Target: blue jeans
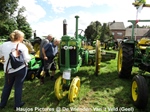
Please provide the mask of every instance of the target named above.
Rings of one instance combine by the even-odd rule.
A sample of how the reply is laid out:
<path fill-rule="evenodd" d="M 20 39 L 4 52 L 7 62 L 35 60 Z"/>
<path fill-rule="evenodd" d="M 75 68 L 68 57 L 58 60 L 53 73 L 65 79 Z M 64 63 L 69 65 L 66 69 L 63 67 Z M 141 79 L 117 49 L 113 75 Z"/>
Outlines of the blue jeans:
<path fill-rule="evenodd" d="M 14 107 L 19 107 L 21 103 L 22 95 L 22 91 L 23 83 L 27 73 L 27 67 L 25 67 L 20 70 L 16 72 L 8 74 L 5 74 L 5 83 L 2 93 L 1 99 L 1 103 L 0 105 L 4 107 L 5 106 L 6 106 L 8 99 L 9 98 L 12 87 L 14 84 L 15 92 L 14 96 L 15 100 L 15 104 Z"/>

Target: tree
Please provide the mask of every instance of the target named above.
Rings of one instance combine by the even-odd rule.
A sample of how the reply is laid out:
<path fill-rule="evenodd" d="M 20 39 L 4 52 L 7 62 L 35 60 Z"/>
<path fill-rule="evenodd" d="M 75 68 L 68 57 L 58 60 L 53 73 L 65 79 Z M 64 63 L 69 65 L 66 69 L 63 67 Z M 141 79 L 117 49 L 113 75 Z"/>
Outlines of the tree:
<path fill-rule="evenodd" d="M 142 28 L 137 24 L 133 27 L 140 28 Z M 130 25 L 126 28 L 132 28 L 132 25 Z"/>
<path fill-rule="evenodd" d="M 112 35 L 110 32 L 109 26 L 105 23 L 104 23 L 102 27 L 100 39 L 101 42 L 104 42 L 106 40 L 111 39 Z"/>
<path fill-rule="evenodd" d="M 99 21 L 94 21 L 96 22 L 91 22 L 91 23 L 87 28 L 85 31 L 85 35 L 89 41 L 90 40 L 93 41 L 98 39 L 99 40 L 102 42 L 104 42 L 104 40 L 109 39 L 111 39 L 112 36 L 108 25 L 105 23 L 104 22 L 103 27 Z"/>
<path fill-rule="evenodd" d="M 23 31 L 25 34 L 25 38 L 27 38 L 27 39 L 31 37 L 32 33 L 32 30 L 29 23 L 27 22 L 26 18 L 23 14 L 25 10 L 25 7 L 20 8 L 17 10 L 18 4 L 18 0 L 1 0 L 0 3 L 0 30 L 1 28 L 0 33 L 0 37 L 3 38 L 3 37 L 8 38 L 9 34 L 14 30 L 17 29 Z M 15 13 L 17 12 L 17 16 L 14 15 L 14 13 Z"/>
<path fill-rule="evenodd" d="M 98 21 L 94 21 L 96 22 L 91 22 L 89 26 L 85 29 L 85 37 L 86 35 L 88 42 L 89 40 L 93 41 L 100 38 L 101 32 L 101 23 Z"/>
<path fill-rule="evenodd" d="M 0 3 L 0 22 L 1 24 L 5 22 L 6 20 L 7 22 L 7 18 L 8 19 L 13 15 L 16 10 L 16 9 L 18 6 L 18 0 L 1 0 Z"/>
<path fill-rule="evenodd" d="M 1 28 L 0 32 L 0 36 L 3 38 L 6 38 L 7 39 L 12 31 L 16 29 L 17 29 L 17 24 L 14 19 L 15 18 L 11 18 L 6 20 L 5 19 L 5 23 L 0 25 L 0 30 Z"/>
<path fill-rule="evenodd" d="M 8 38 L 8 36 L 10 33 L 11 32 L 15 29 L 17 28 L 17 23 L 16 23 L 13 15 L 16 10 L 16 9 L 18 5 L 18 0 L 1 0 L 0 3 L 0 34 L 1 38 Z"/>

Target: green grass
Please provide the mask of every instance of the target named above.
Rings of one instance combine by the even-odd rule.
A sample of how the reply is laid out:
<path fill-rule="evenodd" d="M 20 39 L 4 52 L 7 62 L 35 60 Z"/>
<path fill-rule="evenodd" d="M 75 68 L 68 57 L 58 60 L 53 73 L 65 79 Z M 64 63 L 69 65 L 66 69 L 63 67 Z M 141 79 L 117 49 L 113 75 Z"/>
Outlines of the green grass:
<path fill-rule="evenodd" d="M 134 112 L 141 112 L 143 110 L 139 110 L 133 105 L 131 97 L 131 90 L 130 92 L 132 78 L 128 79 L 122 79 L 118 78 L 117 71 L 117 60 L 112 60 L 110 61 L 101 63 L 100 74 L 97 76 L 94 75 L 94 66 L 84 66 L 80 68 L 78 73 L 73 75 L 72 74 L 72 78 L 76 76 L 79 76 L 81 81 L 81 86 L 79 94 L 77 98 L 74 103 L 69 103 L 69 102 L 66 95 L 62 100 L 58 101 L 54 93 L 54 84 L 55 82 L 50 80 L 48 76 L 45 79 L 45 84 L 41 86 L 38 79 L 33 80 L 32 82 L 30 81 L 26 81 L 24 82 L 23 95 L 22 100 L 27 103 L 23 106 L 23 109 L 27 109 L 35 111 L 35 109 L 42 109 L 40 108 L 49 109 L 53 109 L 50 111 L 52 111 L 56 112 L 56 108 L 59 107 L 64 111 L 71 112 L 71 111 L 75 112 L 75 110 L 78 111 L 82 112 L 86 110 L 88 112 L 92 112 L 95 110 L 96 112 L 100 112 L 119 111 L 119 109 L 134 109 Z M 14 90 L 12 90 L 9 100 L 6 107 L 0 112 L 12 112 L 13 110 L 14 98 Z M 2 90 L 4 82 L 4 76 L 3 72 L 0 72 L 0 96 L 2 91 Z M 138 69 L 137 68 L 133 68 L 132 74 L 137 74 Z M 149 108 L 150 103 L 149 102 L 147 108 L 142 112 L 149 112 L 147 111 L 150 110 L 150 106 Z M 62 74 L 57 71 L 56 76 L 57 77 Z M 70 110 L 73 109 L 74 107 L 74 110 Z M 47 112 L 49 111 L 44 111 Z"/>

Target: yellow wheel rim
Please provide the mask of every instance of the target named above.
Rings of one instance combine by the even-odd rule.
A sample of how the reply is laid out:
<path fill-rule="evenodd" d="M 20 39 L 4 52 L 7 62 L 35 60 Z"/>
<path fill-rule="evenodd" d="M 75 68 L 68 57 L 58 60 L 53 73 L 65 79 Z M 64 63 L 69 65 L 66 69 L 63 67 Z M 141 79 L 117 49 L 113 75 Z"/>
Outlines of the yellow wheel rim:
<path fill-rule="evenodd" d="M 80 88 L 80 80 L 78 76 L 76 76 L 71 83 L 68 95 L 68 98 L 70 102 L 75 102 L 73 101 L 77 98 Z"/>
<path fill-rule="evenodd" d="M 66 82 L 65 79 L 61 78 L 63 77 L 62 76 L 58 77 L 55 83 L 54 88 L 55 95 L 59 101 L 61 99 L 65 96 L 67 96 L 65 95 L 69 92 L 67 91 L 63 91 L 63 84 L 67 83 Z"/>
<path fill-rule="evenodd" d="M 39 43 L 35 43 L 33 47 L 36 53 L 40 48 L 40 44 Z"/>
<path fill-rule="evenodd" d="M 119 74 L 122 68 L 122 58 L 123 56 L 122 51 L 122 47 L 119 48 L 118 56 L 118 60 L 117 65 L 118 65 L 117 68 Z"/>
<path fill-rule="evenodd" d="M 96 49 L 95 60 L 96 58 L 95 65 L 95 72 L 97 76 L 100 70 L 100 66 L 101 58 L 101 54 L 100 41 L 97 40 L 96 43 Z"/>
<path fill-rule="evenodd" d="M 133 81 L 132 86 L 132 97 L 133 101 L 137 101 L 138 95 L 138 91 L 137 93 L 138 87 L 138 86 L 136 82 L 137 81 Z"/>

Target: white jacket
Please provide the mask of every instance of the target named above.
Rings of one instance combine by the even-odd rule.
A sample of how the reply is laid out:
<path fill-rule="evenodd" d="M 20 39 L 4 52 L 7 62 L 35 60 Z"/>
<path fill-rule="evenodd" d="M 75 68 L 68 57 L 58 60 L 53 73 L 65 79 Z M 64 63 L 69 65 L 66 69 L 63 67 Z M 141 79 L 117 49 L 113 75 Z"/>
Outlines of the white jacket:
<path fill-rule="evenodd" d="M 6 42 L 5 42 L 1 45 L 0 46 L 0 57 L 4 56 L 4 61 L 5 59 L 4 66 L 4 71 L 6 74 L 6 68 L 7 62 L 9 58 L 9 55 L 12 50 L 16 48 L 17 44 L 18 43 L 14 43 L 10 41 Z M 28 52 L 28 48 L 22 43 L 19 43 L 18 48 L 19 51 L 20 49 L 23 53 L 24 59 L 27 64 L 29 62 L 31 58 Z M 8 69 L 9 70 L 8 73 L 12 73 L 17 71 L 23 68 L 24 67 L 26 66 L 24 65 L 20 66 L 19 68 L 13 69 L 12 68 L 10 64 L 9 62 Z"/>

